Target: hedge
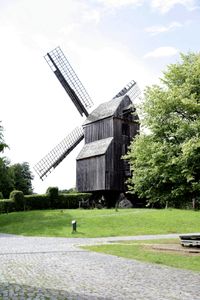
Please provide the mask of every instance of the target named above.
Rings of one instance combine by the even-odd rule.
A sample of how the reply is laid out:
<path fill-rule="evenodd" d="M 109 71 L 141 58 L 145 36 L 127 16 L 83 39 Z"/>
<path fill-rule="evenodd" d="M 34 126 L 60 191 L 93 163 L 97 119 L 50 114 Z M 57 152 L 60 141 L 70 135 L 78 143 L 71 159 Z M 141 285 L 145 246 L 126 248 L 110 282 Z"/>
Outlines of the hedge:
<path fill-rule="evenodd" d="M 53 198 L 49 194 L 39 195 L 30 195 L 24 196 L 26 204 L 26 208 L 27 210 L 48 209 L 74 209 L 79 208 L 79 201 L 88 199 L 91 195 L 92 194 L 86 193 L 68 193 L 66 194 L 59 194 L 57 197 Z"/>
<path fill-rule="evenodd" d="M 16 211 L 20 211 L 25 210 L 25 200 L 24 195 L 22 191 L 14 190 L 10 193 L 10 200 L 13 200 L 15 204 L 15 209 Z"/>
<path fill-rule="evenodd" d="M 53 199 L 52 194 L 43 194 L 37 195 L 39 194 L 27 195 L 21 195 L 21 191 L 13 191 L 11 194 L 11 199 L 7 199 L 1 200 L 0 198 L 0 213 L 6 213 L 15 211 L 30 210 L 56 209 L 74 209 L 79 208 L 79 202 L 83 200 L 85 201 L 86 199 L 90 198 L 91 194 L 87 193 L 69 193 L 63 194 L 65 193 L 58 194 L 58 196 L 54 198 Z"/>
<path fill-rule="evenodd" d="M 52 199 L 57 198 L 59 194 L 58 187 L 49 187 L 46 192 L 47 195 Z"/>
<path fill-rule="evenodd" d="M 58 195 L 58 198 L 53 200 L 52 202 L 53 208 L 62 209 L 74 209 L 79 208 L 79 202 L 87 199 L 92 195 L 88 193 L 68 193 L 66 194 L 62 194 Z"/>
<path fill-rule="evenodd" d="M 26 195 L 24 196 L 26 203 L 26 210 L 36 210 L 49 209 L 50 207 L 50 199 L 47 194 L 35 194 L 31 195 Z"/>
<path fill-rule="evenodd" d="M 15 202 L 13 200 L 9 199 L 2 199 L 4 200 L 0 200 L 0 213 L 7 213 L 15 211 Z"/>

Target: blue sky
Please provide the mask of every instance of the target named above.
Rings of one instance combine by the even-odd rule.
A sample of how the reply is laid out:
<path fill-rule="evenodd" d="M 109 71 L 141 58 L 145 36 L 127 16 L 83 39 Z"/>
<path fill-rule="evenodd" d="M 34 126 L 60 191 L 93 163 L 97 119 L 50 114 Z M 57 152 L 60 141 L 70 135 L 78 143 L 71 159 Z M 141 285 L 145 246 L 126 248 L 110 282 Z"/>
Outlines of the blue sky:
<path fill-rule="evenodd" d="M 100 103 L 110 100 L 118 91 L 132 79 L 136 80 L 142 91 L 148 85 L 156 83 L 167 65 L 178 60 L 180 52 L 199 51 L 200 5 L 200 0 L 64 0 L 0 0 L 0 34 L 1 38 L 0 57 L 0 78 L 1 86 L 0 90 L 1 108 L 0 120 L 5 129 L 4 133 L 5 139 L 11 148 L 4 154 L 9 157 L 12 163 L 28 161 L 31 167 L 57 144 L 78 125 L 84 122 L 78 113 L 44 60 L 43 56 L 56 47 L 60 46 L 86 88 L 96 106 Z M 48 186 L 57 186 L 61 188 L 69 188 L 75 186 L 75 159 L 83 144 L 65 159 L 65 161 L 42 183 L 35 173 L 34 187 L 36 192 L 44 192 Z"/>

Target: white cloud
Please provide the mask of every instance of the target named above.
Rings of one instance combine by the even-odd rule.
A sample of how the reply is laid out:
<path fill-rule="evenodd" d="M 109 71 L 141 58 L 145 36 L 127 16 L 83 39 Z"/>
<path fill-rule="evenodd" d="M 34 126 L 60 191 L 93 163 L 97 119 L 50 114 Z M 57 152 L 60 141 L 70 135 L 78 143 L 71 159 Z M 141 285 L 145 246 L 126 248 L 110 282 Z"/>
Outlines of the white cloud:
<path fill-rule="evenodd" d="M 92 10 L 87 10 L 84 12 L 83 13 L 83 17 L 82 15 L 83 21 L 88 22 L 93 22 L 97 24 L 100 22 L 101 18 L 101 11 L 96 9 L 90 9 Z"/>
<path fill-rule="evenodd" d="M 67 27 L 65 26 L 59 29 L 59 33 L 62 34 L 66 35 L 64 36 L 69 36 L 74 33 L 74 31 L 80 28 L 80 23 L 76 22 L 78 23 L 73 22 L 75 23 L 70 23 Z"/>
<path fill-rule="evenodd" d="M 84 122 L 76 110 L 74 106 L 47 65 L 43 58 L 45 53 L 60 45 L 80 79 L 96 105 L 102 102 L 109 100 L 116 94 L 132 79 L 139 82 L 140 87 L 147 85 L 155 78 L 155 74 L 149 73 L 148 69 L 140 62 L 129 49 L 109 38 L 99 30 L 93 30 L 92 25 L 99 22 L 99 16 L 91 6 L 89 10 L 82 2 L 60 0 L 60 7 L 49 0 L 29 0 L 19 0 L 4 11 L 0 11 L 0 34 L 2 42 L 0 60 L 0 77 L 1 87 L 0 91 L 2 123 L 5 129 L 5 140 L 11 148 L 6 155 L 10 158 L 12 163 L 28 161 L 31 167 L 76 127 Z M 76 157 L 83 144 L 82 144 L 66 158 L 43 183 L 36 174 L 33 183 L 36 192 L 44 192 L 48 186 L 57 186 L 61 188 L 69 188 L 75 185 Z M 101 7 L 100 13 L 104 11 Z"/>
<path fill-rule="evenodd" d="M 179 28 L 183 26 L 184 25 L 178 22 L 173 22 L 171 23 L 167 26 L 157 25 L 159 26 L 153 26 L 145 28 L 146 29 L 144 30 L 152 35 L 156 35 L 162 33 L 163 33 L 174 30 L 177 28 Z"/>
<path fill-rule="evenodd" d="M 101 3 L 106 6 L 109 7 L 117 8 L 119 7 L 131 5 L 142 5 L 144 1 L 142 0 L 97 0 L 97 2 Z"/>
<path fill-rule="evenodd" d="M 183 6 L 187 9 L 189 10 L 193 10 L 199 8 L 197 0 L 93 0 L 94 2 L 102 4 L 107 8 L 113 8 L 115 9 L 120 8 L 123 6 L 138 6 L 142 5 L 146 3 L 150 5 L 153 9 L 157 10 L 164 14 L 165 13 L 166 13 L 170 10 L 176 5 L 178 4 Z"/>
<path fill-rule="evenodd" d="M 169 47 L 160 47 L 144 55 L 144 58 L 152 58 L 167 57 L 176 55 L 178 52 L 179 51 L 176 48 L 172 47 L 167 46 Z"/>
<path fill-rule="evenodd" d="M 195 0 L 164 0 L 166 1 L 160 0 L 152 0 L 151 3 L 152 8 L 153 8 L 160 11 L 162 14 L 166 13 L 170 10 L 176 5 L 178 4 L 183 6 L 187 9 L 189 10 L 193 10 L 197 8 L 197 1 Z"/>
<path fill-rule="evenodd" d="M 93 0 L 93 2 L 103 5 L 91 5 L 91 1 L 86 1 L 59 0 L 59 5 L 53 0 L 21 0 L 12 2 L 10 6 L 6 6 L 4 10 L 0 9 L 0 24 L 1 48 L 0 63 L 1 67 L 0 74 L 1 85 L 0 94 L 2 101 L 1 110 L 3 125 L 5 129 L 5 141 L 11 146 L 8 155 L 12 163 L 26 161 L 33 165 L 66 136 L 75 127 L 84 121 L 78 114 L 70 100 L 49 68 L 43 58 L 43 54 L 60 45 L 96 105 L 102 102 L 109 100 L 132 79 L 136 80 L 141 88 L 147 85 L 153 84 L 158 75 L 156 69 L 150 72 L 146 66 L 134 56 L 134 39 L 131 25 L 129 30 L 132 38 L 125 45 L 119 37 L 124 33 L 120 22 L 127 18 L 125 13 L 123 20 L 119 20 L 118 37 L 107 35 L 105 27 L 110 25 L 109 15 L 113 8 L 124 8 L 124 6 L 136 6 L 152 2 L 145 0 Z M 62 188 L 69 188 L 75 185 L 75 172 L 76 168 L 75 159 L 83 144 L 76 148 L 43 183 L 35 176 L 34 184 L 36 191 L 44 191 L 49 186 L 58 186 Z M 172 56 L 178 52 L 174 47 L 163 47 L 145 55 L 148 57 Z M 173 23 L 168 26 L 168 30 L 172 30 L 180 25 Z M 105 17 L 106 23 L 100 27 L 104 19 L 101 17 Z M 160 31 L 165 32 L 166 28 Z"/>

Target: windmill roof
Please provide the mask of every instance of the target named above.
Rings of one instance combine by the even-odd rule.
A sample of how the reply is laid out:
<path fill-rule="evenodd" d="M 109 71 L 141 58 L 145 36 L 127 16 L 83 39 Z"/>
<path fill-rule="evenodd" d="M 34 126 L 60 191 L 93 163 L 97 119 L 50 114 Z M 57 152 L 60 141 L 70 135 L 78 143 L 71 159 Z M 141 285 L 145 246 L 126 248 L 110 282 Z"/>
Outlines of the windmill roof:
<path fill-rule="evenodd" d="M 109 138 L 98 140 L 84 145 L 84 146 L 79 154 L 77 158 L 77 160 L 83 159 L 91 157 L 99 156 L 105 154 L 113 139 L 113 137 L 109 137 Z"/>
<path fill-rule="evenodd" d="M 122 97 L 115 98 L 107 102 L 105 102 L 101 104 L 92 112 L 91 113 L 88 117 L 84 123 L 84 125 L 86 125 L 90 123 L 92 123 L 101 119 L 103 119 L 114 115 L 116 111 L 124 97 L 125 96 L 120 96 Z"/>

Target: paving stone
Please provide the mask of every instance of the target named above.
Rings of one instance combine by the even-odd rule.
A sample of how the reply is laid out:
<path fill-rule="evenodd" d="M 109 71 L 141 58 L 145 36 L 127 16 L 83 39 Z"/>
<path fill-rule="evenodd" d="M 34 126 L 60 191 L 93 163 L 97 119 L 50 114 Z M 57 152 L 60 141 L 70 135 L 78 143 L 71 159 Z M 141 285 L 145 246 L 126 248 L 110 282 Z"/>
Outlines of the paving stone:
<path fill-rule="evenodd" d="M 135 299 L 150 300 L 184 300 L 189 299 L 196 300 L 200 300 L 200 273 L 162 266 L 103 254 L 80 249 L 78 245 L 104 243 L 119 240 L 157 238 L 161 236 L 122 237 L 90 239 L 46 238 L 0 235 L 0 299 L 7 300 L 22 299 L 38 299 L 96 300 L 127 300 Z M 164 238 L 174 237 L 178 235 L 162 236 Z"/>

